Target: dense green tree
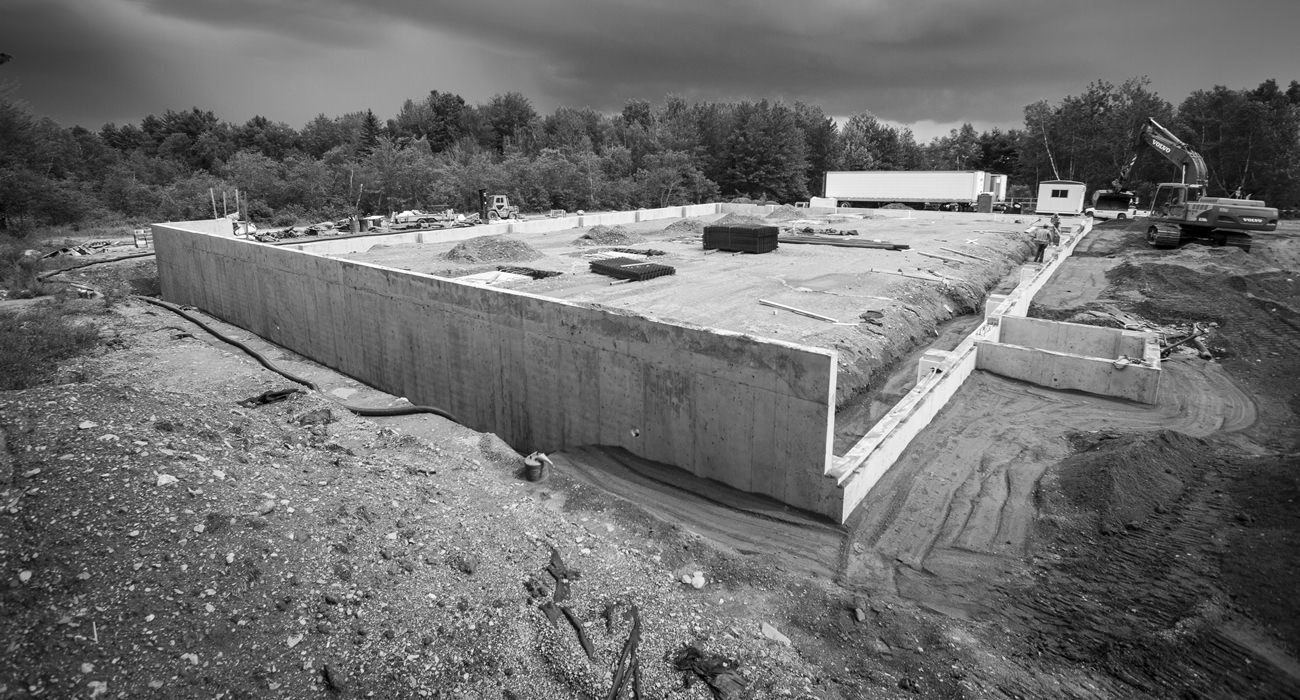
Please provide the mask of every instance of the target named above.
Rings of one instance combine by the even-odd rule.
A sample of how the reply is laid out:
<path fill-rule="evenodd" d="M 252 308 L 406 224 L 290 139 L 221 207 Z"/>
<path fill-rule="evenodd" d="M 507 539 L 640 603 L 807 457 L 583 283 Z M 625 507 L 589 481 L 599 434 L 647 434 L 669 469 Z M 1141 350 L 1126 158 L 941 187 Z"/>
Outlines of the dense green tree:
<path fill-rule="evenodd" d="M 723 194 L 737 194 L 760 199 L 772 198 L 783 203 L 807 198 L 807 155 L 803 134 L 798 128 L 794 112 L 788 105 L 763 100 L 757 103 L 743 102 L 736 106 L 734 127 L 726 142 L 723 180 L 718 183 Z"/>
<path fill-rule="evenodd" d="M 824 173 L 837 168 L 837 145 L 838 131 L 833 119 L 827 116 L 819 106 L 796 101 L 793 106 L 795 121 L 803 135 L 807 162 L 804 175 L 808 192 L 816 194 L 823 191 Z"/>
<path fill-rule="evenodd" d="M 836 160 L 839 167 L 845 170 L 909 170 L 919 167 L 918 150 L 910 131 L 889 126 L 880 122 L 876 116 L 869 112 L 863 112 L 851 117 L 838 135 Z"/>
<path fill-rule="evenodd" d="M 477 110 L 488 130 L 480 136 L 488 139 L 483 145 L 494 150 L 498 153 L 504 153 L 508 145 L 514 145 L 527 150 L 533 136 L 532 131 L 539 119 L 529 100 L 517 91 L 494 96 L 487 105 L 480 106 Z"/>

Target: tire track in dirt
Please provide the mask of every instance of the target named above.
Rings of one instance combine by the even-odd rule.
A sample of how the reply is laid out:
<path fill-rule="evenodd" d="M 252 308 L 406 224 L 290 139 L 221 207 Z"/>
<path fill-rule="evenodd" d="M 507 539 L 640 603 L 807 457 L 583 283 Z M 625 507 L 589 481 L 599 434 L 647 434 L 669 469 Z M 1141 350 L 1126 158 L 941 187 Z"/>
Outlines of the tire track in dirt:
<path fill-rule="evenodd" d="M 1191 360 L 1166 363 L 1160 403 L 1154 406 L 1083 394 L 1051 390 L 977 371 L 871 492 L 848 524 L 851 547 L 846 548 L 839 575 L 849 587 L 884 588 L 944 611 L 977 615 L 990 612 L 983 604 L 1005 576 L 1014 580 L 1025 571 L 1024 558 L 1035 514 L 1034 490 L 1045 468 L 1067 455 L 1069 448 L 1062 436 L 1070 431 L 1118 429 L 1128 431 L 1170 429 L 1196 436 L 1245 429 L 1255 421 L 1255 405 L 1215 364 Z"/>

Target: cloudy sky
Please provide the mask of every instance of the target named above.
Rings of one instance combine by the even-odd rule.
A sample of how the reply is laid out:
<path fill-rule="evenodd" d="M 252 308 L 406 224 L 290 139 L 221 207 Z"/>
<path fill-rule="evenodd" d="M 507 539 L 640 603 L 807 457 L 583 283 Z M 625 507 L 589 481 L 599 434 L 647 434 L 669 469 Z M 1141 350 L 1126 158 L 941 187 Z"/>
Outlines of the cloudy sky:
<path fill-rule="evenodd" d="M 1194 90 L 1213 87 L 1250 88 L 1271 77 L 1283 85 L 1300 78 L 1300 0 L 401 0 L 3 0 L 0 4 L 0 51 L 14 57 L 0 68 L 0 86 L 41 115 L 90 128 L 138 121 L 147 114 L 199 106 L 237 124 L 258 114 L 299 127 L 318 114 L 335 116 L 369 107 L 386 119 L 408 98 L 420 99 L 431 90 L 455 92 L 474 105 L 506 91 L 522 92 L 543 115 L 562 105 L 616 112 L 629 97 L 659 103 L 667 93 L 711 101 L 766 98 L 810 101 L 838 118 L 868 110 L 884 120 L 910 126 L 923 141 L 967 121 L 979 128 L 1020 126 L 1025 104 L 1081 93 L 1089 82 L 1149 75 L 1154 91 L 1176 104 Z"/>

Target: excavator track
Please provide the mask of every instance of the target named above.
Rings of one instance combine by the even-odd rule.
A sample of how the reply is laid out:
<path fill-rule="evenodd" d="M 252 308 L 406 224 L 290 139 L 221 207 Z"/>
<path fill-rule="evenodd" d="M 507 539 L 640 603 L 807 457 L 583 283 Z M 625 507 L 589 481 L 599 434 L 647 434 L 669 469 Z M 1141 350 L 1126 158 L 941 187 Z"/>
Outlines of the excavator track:
<path fill-rule="evenodd" d="M 1182 232 L 1178 227 L 1161 224 L 1152 224 L 1148 226 L 1147 235 L 1147 242 L 1150 246 L 1160 248 L 1177 248 L 1183 241 L 1183 236 Z"/>

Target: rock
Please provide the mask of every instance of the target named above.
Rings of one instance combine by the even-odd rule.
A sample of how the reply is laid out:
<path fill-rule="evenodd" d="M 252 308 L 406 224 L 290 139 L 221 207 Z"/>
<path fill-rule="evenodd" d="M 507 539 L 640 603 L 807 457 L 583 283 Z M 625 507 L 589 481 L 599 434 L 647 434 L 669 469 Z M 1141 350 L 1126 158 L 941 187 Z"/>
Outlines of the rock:
<path fill-rule="evenodd" d="M 276 501 L 268 499 L 263 501 L 260 505 L 258 511 L 258 515 L 268 515 L 276 509 Z"/>
<path fill-rule="evenodd" d="M 156 486 L 163 487 L 176 484 L 180 480 L 176 477 L 168 474 L 157 474 Z"/>
<path fill-rule="evenodd" d="M 329 408 L 322 408 L 304 413 L 293 419 L 293 422 L 304 427 L 319 425 L 327 425 L 335 420 L 331 411 Z"/>
<path fill-rule="evenodd" d="M 83 430 L 91 429 L 99 426 L 97 423 L 88 420 L 82 422 L 78 424 L 78 429 Z"/>
<path fill-rule="evenodd" d="M 321 674 L 327 690 L 336 693 L 343 693 L 346 689 L 345 674 L 339 669 L 337 665 L 325 664 L 321 669 Z"/>
<path fill-rule="evenodd" d="M 702 589 L 705 584 L 705 579 L 702 573 L 698 571 L 693 573 L 690 583 L 694 589 Z"/>
<path fill-rule="evenodd" d="M 19 573 L 19 581 L 25 584 L 32 578 L 33 572 L 30 570 L 24 570 Z"/>
<path fill-rule="evenodd" d="M 761 624 L 761 632 L 764 637 L 777 642 L 785 646 L 792 646 L 791 640 L 770 624 L 765 622 Z"/>
<path fill-rule="evenodd" d="M 324 599 L 327 604 L 334 605 L 338 605 L 341 601 L 338 595 L 334 593 L 327 593 L 324 595 Z"/>
<path fill-rule="evenodd" d="M 296 635 L 291 635 L 287 638 L 286 643 L 289 648 L 293 648 L 297 646 L 304 638 L 302 634 L 298 634 Z"/>
<path fill-rule="evenodd" d="M 860 623 L 866 621 L 866 612 L 860 607 L 855 607 L 854 610 L 854 617 L 856 621 Z"/>

